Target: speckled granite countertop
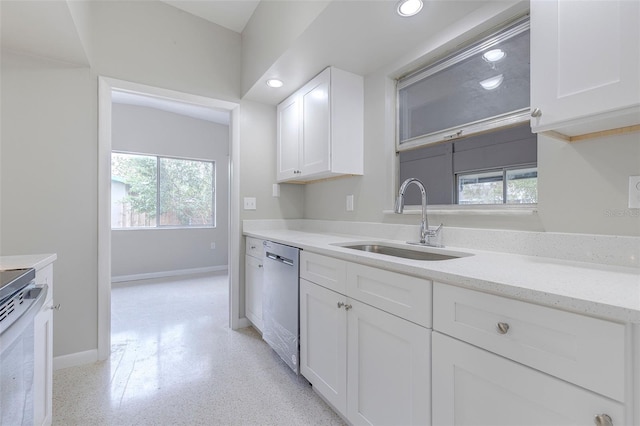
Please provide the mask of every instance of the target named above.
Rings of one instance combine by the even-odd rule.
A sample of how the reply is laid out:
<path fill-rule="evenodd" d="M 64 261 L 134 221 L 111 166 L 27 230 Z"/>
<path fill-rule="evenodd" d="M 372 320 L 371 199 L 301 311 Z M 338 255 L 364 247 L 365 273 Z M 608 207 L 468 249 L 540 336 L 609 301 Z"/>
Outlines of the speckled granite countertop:
<path fill-rule="evenodd" d="M 446 283 L 579 313 L 625 322 L 640 323 L 640 269 L 555 259 L 536 256 L 529 256 L 451 247 L 443 249 L 427 248 L 435 252 L 440 250 L 462 252 L 474 255 L 445 261 L 419 261 L 354 250 L 334 245 L 355 242 L 385 242 L 404 245 L 404 242 L 365 237 L 305 232 L 284 229 L 244 231 L 245 235 L 290 245 L 319 254 Z"/>

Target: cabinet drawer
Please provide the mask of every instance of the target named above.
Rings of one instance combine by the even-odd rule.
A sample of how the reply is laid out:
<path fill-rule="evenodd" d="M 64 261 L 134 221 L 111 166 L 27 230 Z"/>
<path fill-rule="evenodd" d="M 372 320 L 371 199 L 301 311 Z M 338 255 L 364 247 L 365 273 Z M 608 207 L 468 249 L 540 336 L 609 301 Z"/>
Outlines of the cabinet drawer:
<path fill-rule="evenodd" d="M 262 259 L 264 256 L 263 240 L 251 237 L 246 237 L 246 254 L 257 258 Z"/>
<path fill-rule="evenodd" d="M 433 291 L 434 303 L 434 329 L 475 345 L 594 391 L 619 401 L 624 401 L 625 372 L 625 325 L 497 296 L 435 282 Z"/>
<path fill-rule="evenodd" d="M 347 296 L 348 296 L 425 327 L 431 328 L 432 320 L 431 310 L 432 300 L 432 281 L 388 271 L 349 262 L 347 266 Z"/>
<path fill-rule="evenodd" d="M 302 251 L 300 257 L 300 277 L 317 284 L 335 291 L 342 294 L 346 294 L 346 262 L 341 260 L 312 253 Z"/>

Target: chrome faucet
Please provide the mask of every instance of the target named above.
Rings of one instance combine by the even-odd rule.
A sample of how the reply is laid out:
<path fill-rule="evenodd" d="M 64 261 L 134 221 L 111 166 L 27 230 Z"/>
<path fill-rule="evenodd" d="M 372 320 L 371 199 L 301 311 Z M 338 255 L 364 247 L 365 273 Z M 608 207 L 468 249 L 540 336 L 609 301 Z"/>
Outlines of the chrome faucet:
<path fill-rule="evenodd" d="M 433 244 L 429 241 L 430 237 L 437 237 L 442 228 L 442 224 L 435 230 L 429 230 L 427 211 L 427 193 L 424 184 L 416 178 L 409 178 L 404 181 L 400 187 L 398 196 L 395 205 L 395 213 L 402 214 L 404 209 L 404 195 L 407 188 L 412 183 L 418 186 L 421 192 L 422 216 L 420 226 L 420 237 L 419 244 L 423 245 L 440 246 L 440 244 Z"/>

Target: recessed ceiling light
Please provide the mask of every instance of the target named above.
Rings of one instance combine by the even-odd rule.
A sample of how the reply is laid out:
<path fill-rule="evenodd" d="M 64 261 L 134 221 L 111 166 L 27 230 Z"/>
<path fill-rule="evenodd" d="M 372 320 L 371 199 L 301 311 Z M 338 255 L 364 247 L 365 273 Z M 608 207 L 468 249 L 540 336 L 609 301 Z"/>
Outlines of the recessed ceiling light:
<path fill-rule="evenodd" d="M 494 49 L 484 53 L 482 56 L 485 61 L 490 62 L 497 62 L 501 60 L 506 56 L 506 52 L 505 52 L 501 49 Z"/>
<path fill-rule="evenodd" d="M 275 88 L 279 88 L 283 86 L 283 81 L 282 81 L 278 79 L 268 79 L 266 82 L 266 84 L 270 87 Z"/>
<path fill-rule="evenodd" d="M 487 79 L 479 82 L 480 85 L 486 90 L 493 90 L 499 87 L 502 83 L 504 79 L 502 74 Z"/>
<path fill-rule="evenodd" d="M 412 16 L 418 13 L 422 9 L 423 5 L 423 0 L 401 0 L 397 5 L 397 12 L 400 16 L 407 17 Z"/>

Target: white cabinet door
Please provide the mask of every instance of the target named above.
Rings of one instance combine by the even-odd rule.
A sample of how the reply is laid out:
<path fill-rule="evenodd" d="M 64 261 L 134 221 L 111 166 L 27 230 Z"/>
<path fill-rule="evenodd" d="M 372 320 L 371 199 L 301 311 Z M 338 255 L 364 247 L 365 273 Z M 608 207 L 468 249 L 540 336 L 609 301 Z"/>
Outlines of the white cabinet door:
<path fill-rule="evenodd" d="M 534 132 L 555 130 L 570 136 L 638 124 L 640 116 L 640 3 L 636 1 L 565 1 L 561 0 L 549 1 L 536 0 L 531 2 L 531 109 L 540 109 L 540 116 L 531 118 L 531 125 Z"/>
<path fill-rule="evenodd" d="M 300 91 L 300 98 L 302 114 L 301 148 L 299 154 L 299 164 L 302 175 L 312 175 L 330 170 L 330 91 L 331 69 L 326 69 L 303 87 Z"/>
<path fill-rule="evenodd" d="M 433 425 L 442 425 L 541 426 L 586 425 L 593 424 L 595 415 L 608 414 L 615 425 L 629 424 L 625 421 L 624 405 L 502 357 L 433 331 Z"/>
<path fill-rule="evenodd" d="M 245 315 L 258 330 L 262 331 L 263 327 L 262 310 L 262 295 L 263 273 L 263 265 L 262 260 L 245 254 Z"/>
<path fill-rule="evenodd" d="M 298 94 L 294 94 L 277 106 L 277 180 L 280 181 L 290 179 L 295 177 L 300 173 L 298 164 L 299 160 L 300 130 L 299 124 L 300 118 L 300 106 Z"/>
<path fill-rule="evenodd" d="M 347 373 L 347 311 L 343 308 L 346 300 L 344 296 L 303 279 L 300 279 L 300 339 L 301 373 L 328 402 L 337 410 L 342 413 L 346 413 L 347 407 L 346 393 Z"/>
<path fill-rule="evenodd" d="M 53 333 L 53 311 L 50 304 L 45 304 L 41 310 L 34 319 L 34 393 L 33 397 L 34 411 L 34 425 L 50 425 L 52 422 L 52 385 Z"/>
<path fill-rule="evenodd" d="M 344 175 L 363 175 L 363 160 L 364 140 L 363 136 L 364 108 L 364 89 L 362 77 L 333 67 L 328 67 L 289 97 L 277 106 L 277 182 L 305 182 Z"/>
<path fill-rule="evenodd" d="M 353 307 L 348 310 L 348 416 L 349 421 L 356 425 L 362 424 L 383 425 L 431 425 L 431 385 L 430 376 L 431 330 L 402 319 L 349 298 L 348 303 Z"/>

